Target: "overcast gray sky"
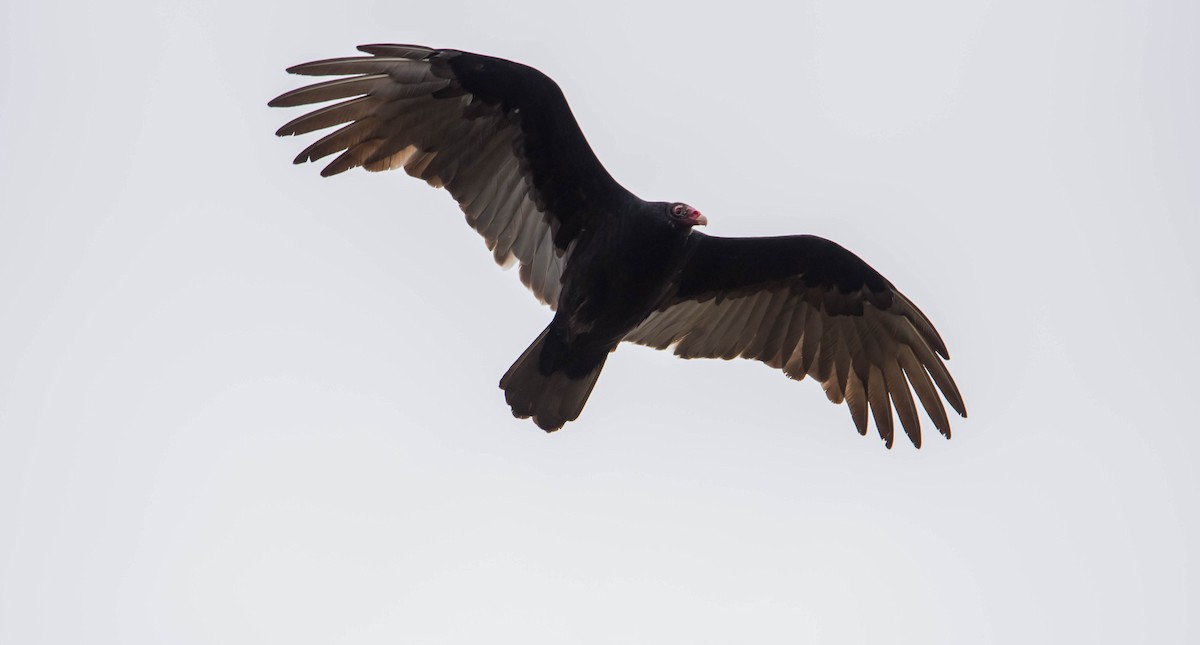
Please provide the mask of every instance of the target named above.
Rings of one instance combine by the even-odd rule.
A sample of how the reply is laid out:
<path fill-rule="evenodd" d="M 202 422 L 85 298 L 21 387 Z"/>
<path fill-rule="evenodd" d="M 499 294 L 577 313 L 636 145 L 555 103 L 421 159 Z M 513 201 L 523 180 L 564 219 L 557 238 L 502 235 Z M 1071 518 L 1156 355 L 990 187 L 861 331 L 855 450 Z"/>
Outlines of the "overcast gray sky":
<path fill-rule="evenodd" d="M 4 3 L 0 13 L 0 643 L 928 643 L 1197 642 L 1200 638 L 1200 486 L 1196 397 L 1200 143 L 1200 6 L 1193 2 L 830 2 L 770 3 L 328 2 L 214 3 L 139 0 L 121 3 Z M 922 451 L 858 436 L 844 407 L 830 405 L 814 382 L 793 382 L 754 362 L 686 361 L 631 345 L 613 355 L 581 419 L 551 437 L 510 415 L 496 381 L 552 316 L 491 259 L 448 195 L 398 173 L 351 172 L 331 180 L 289 162 L 305 143 L 271 134 L 299 111 L 267 109 L 266 100 L 304 81 L 283 68 L 373 42 L 409 42 L 495 54 L 537 66 L 560 82 L 601 161 L 639 196 L 693 203 L 719 235 L 815 233 L 855 250 L 921 306 L 945 337 L 972 418 L 957 421 L 952 442 L 929 436 Z"/>

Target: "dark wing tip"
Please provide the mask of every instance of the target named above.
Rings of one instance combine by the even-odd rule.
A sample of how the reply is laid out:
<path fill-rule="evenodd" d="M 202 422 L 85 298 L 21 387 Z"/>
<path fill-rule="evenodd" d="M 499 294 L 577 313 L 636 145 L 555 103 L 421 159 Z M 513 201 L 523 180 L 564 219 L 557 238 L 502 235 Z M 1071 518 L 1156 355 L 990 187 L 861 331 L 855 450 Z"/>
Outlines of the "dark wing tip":
<path fill-rule="evenodd" d="M 285 71 L 290 74 L 305 75 L 322 75 L 313 70 L 319 70 L 321 66 L 329 62 L 329 60 L 321 60 L 319 61 L 313 61 L 299 64 L 288 67 Z"/>
<path fill-rule="evenodd" d="M 901 424 L 905 433 L 914 447 L 919 450 L 922 446 L 922 433 L 919 425 L 919 421 L 912 423 L 905 423 L 903 416 Z"/>
<path fill-rule="evenodd" d="M 952 391 L 948 393 L 943 390 L 943 393 L 946 394 L 946 399 L 958 415 L 963 418 L 967 418 L 967 413 L 964 402 L 962 398 L 961 393 L 957 390 L 957 386 L 951 381 L 953 387 Z"/>
<path fill-rule="evenodd" d="M 357 47 L 358 51 L 376 56 L 393 57 L 403 58 L 417 60 L 423 60 L 436 53 L 438 50 L 427 47 L 417 45 L 395 44 L 365 44 Z"/>

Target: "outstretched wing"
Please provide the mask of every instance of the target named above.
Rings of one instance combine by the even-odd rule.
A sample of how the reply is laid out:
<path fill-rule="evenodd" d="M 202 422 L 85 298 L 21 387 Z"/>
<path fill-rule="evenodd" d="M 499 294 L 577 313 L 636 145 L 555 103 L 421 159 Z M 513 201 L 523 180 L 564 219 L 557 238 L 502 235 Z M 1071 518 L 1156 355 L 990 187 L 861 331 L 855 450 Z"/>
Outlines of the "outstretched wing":
<path fill-rule="evenodd" d="M 866 434 L 868 406 L 880 435 L 890 449 L 893 441 L 893 405 L 911 442 L 919 448 L 921 441 L 919 421 L 910 386 L 938 430 L 949 439 L 950 427 L 938 389 L 958 414 L 967 416 L 962 398 L 942 359 L 950 358 L 942 340 L 926 316 L 882 276 L 856 256 L 833 242 L 812 235 L 768 238 L 720 238 L 693 232 L 689 239 L 690 248 L 675 290 L 662 307 L 626 336 L 625 340 L 661 349 L 674 345 L 675 354 L 685 358 L 757 359 L 797 380 L 810 376 L 821 382 L 829 399 L 835 403 L 846 402 L 860 434 Z"/>
<path fill-rule="evenodd" d="M 288 68 L 291 73 L 315 76 L 349 76 L 290 91 L 270 101 L 271 106 L 286 107 L 341 100 L 289 122 L 278 130 L 277 135 L 299 135 L 334 126 L 341 126 L 301 151 L 294 163 L 317 160 L 340 152 L 320 173 L 326 177 L 360 166 L 372 172 L 400 168 L 436 187 L 445 187 L 459 203 L 470 225 L 483 236 L 496 261 L 504 265 L 519 261 L 521 279 L 540 300 L 556 308 L 564 265 L 579 231 L 599 223 L 632 196 L 609 175 L 591 150 L 556 83 L 539 71 L 510 61 L 463 52 L 404 45 L 367 45 L 358 48 L 370 55 L 317 61 Z"/>

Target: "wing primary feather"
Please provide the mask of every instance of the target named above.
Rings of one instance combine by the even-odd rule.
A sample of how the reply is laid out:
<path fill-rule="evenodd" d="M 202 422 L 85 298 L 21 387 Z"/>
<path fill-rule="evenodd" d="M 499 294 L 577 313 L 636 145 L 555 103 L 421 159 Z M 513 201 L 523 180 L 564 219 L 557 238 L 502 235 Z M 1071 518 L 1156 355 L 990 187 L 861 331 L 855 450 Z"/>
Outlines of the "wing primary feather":
<path fill-rule="evenodd" d="M 374 89 L 390 85 L 390 77 L 385 74 L 368 75 L 337 79 L 306 86 L 284 93 L 273 99 L 267 104 L 271 107 L 291 107 L 368 94 Z"/>
<path fill-rule="evenodd" d="M 944 359 L 949 360 L 949 353 L 942 338 L 926 315 L 908 298 L 898 291 L 894 291 L 895 296 L 903 303 L 904 307 L 903 315 L 914 325 L 920 334 L 929 343 L 930 347 Z"/>
<path fill-rule="evenodd" d="M 372 74 L 383 73 L 388 74 L 399 82 L 420 80 L 424 77 L 432 79 L 429 62 L 409 59 L 367 56 L 365 57 L 345 57 L 309 62 L 287 68 L 287 72 L 298 75 L 313 76 L 348 75 Z"/>
<path fill-rule="evenodd" d="M 321 176 L 326 177 L 333 176 L 355 167 L 363 165 L 366 159 L 371 156 L 382 142 L 382 140 L 374 139 L 359 142 L 351 146 L 320 171 Z"/>
<path fill-rule="evenodd" d="M 846 332 L 844 336 L 850 358 L 851 373 L 855 375 L 864 389 L 868 383 L 871 362 L 863 338 L 864 331 L 857 317 L 844 317 L 839 321 L 845 328 Z"/>
<path fill-rule="evenodd" d="M 316 161 L 335 153 L 345 150 L 372 137 L 375 118 L 369 115 L 323 137 L 306 148 L 295 158 L 294 163 L 302 163 L 306 161 Z"/>
<path fill-rule="evenodd" d="M 889 393 L 904 430 L 915 448 L 919 449 L 922 442 L 919 418 L 908 383 L 901 370 L 896 358 L 892 358 L 884 363 L 883 367 L 884 377 L 888 384 Z"/>
<path fill-rule="evenodd" d="M 426 47 L 411 45 L 385 44 L 368 44 L 358 46 L 357 49 L 362 52 L 376 56 L 385 57 L 397 57 L 401 58 L 422 60 L 437 52 L 436 50 Z"/>
<path fill-rule="evenodd" d="M 867 386 L 867 396 L 877 429 L 887 448 L 891 448 L 893 444 L 894 432 L 892 415 L 887 387 L 881 371 L 878 366 L 873 364 L 870 368 L 870 374 Z"/>
<path fill-rule="evenodd" d="M 835 320 L 833 324 L 838 330 L 838 342 L 835 357 L 834 367 L 838 378 L 838 387 L 841 392 L 845 393 L 848 387 L 847 382 L 852 369 L 851 338 L 853 330 L 840 322 Z"/>
<path fill-rule="evenodd" d="M 965 418 L 967 415 L 964 403 L 956 385 L 942 362 L 925 343 L 916 343 L 911 346 L 918 360 L 926 368 L 946 399 L 954 410 L 961 416 Z"/>
<path fill-rule="evenodd" d="M 328 106 L 303 115 L 287 123 L 276 131 L 276 136 L 284 136 L 304 134 L 318 130 L 365 118 L 371 115 L 378 105 L 378 100 L 365 96 Z"/>
<path fill-rule="evenodd" d="M 902 345 L 899 350 L 899 361 L 906 374 L 908 379 L 931 420 L 942 435 L 949 439 L 951 433 L 950 426 L 944 407 L 925 368 L 919 363 L 910 346 Z"/>
<path fill-rule="evenodd" d="M 859 434 L 865 436 L 867 432 L 868 422 L 868 401 L 865 387 L 862 381 L 857 375 L 852 373 L 848 376 L 845 394 L 845 400 Z"/>

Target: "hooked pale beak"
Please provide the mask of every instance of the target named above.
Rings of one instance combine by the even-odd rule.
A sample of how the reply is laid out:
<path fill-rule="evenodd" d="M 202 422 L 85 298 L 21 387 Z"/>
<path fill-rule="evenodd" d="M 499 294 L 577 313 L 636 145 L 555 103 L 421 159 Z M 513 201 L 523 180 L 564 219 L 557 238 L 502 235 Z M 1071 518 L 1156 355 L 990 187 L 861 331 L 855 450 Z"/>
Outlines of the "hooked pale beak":
<path fill-rule="evenodd" d="M 698 226 L 696 225 L 702 226 L 707 225 L 708 221 L 706 217 L 698 211 L 694 211 L 693 214 L 692 226 Z"/>

